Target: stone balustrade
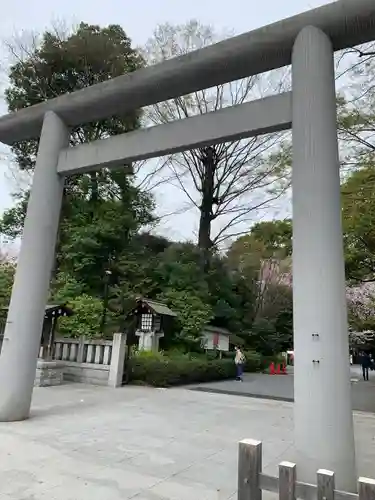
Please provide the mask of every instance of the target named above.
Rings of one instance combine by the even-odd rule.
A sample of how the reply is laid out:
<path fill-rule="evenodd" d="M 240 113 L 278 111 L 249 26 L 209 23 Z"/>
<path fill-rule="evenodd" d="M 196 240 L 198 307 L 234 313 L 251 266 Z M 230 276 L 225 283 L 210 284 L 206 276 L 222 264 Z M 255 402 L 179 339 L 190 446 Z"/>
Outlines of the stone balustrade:
<path fill-rule="evenodd" d="M 126 334 L 114 334 L 113 340 L 91 340 L 84 337 L 74 338 L 56 338 L 54 342 L 52 351 L 50 354 L 50 359 L 46 359 L 44 351 L 45 347 L 41 346 L 40 348 L 36 380 L 36 385 L 58 385 L 63 381 L 76 382 L 97 385 L 109 385 L 116 388 L 122 384 L 122 379 L 124 364 L 126 338 Z"/>

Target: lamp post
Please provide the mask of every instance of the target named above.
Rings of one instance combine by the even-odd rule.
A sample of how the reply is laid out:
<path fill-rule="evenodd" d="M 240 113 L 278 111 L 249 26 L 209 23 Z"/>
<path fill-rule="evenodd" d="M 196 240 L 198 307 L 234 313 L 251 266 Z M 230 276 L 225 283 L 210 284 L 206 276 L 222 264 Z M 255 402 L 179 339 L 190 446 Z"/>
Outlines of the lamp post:
<path fill-rule="evenodd" d="M 101 321 L 100 330 L 101 336 L 104 336 L 104 332 L 105 326 L 108 307 L 109 290 L 109 286 L 110 276 L 112 275 L 112 271 L 108 269 L 105 270 L 104 285 L 103 307 L 103 311 Z"/>

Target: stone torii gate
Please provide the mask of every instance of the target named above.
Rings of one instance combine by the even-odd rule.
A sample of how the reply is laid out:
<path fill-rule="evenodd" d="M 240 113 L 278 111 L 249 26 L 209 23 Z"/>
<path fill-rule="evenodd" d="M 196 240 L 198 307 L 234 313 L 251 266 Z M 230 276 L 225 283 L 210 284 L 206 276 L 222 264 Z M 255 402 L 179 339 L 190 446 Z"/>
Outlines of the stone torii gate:
<path fill-rule="evenodd" d="M 0 142 L 10 145 L 18 141 L 40 137 L 38 154 L 0 360 L 0 421 L 25 420 L 29 415 L 37 357 L 55 247 L 65 177 L 76 173 L 121 166 L 125 163 L 208 145 L 293 128 L 293 266 L 295 362 L 295 440 L 299 478 L 311 482 L 318 468 L 335 470 L 337 489 L 355 490 L 356 477 L 353 426 L 351 407 L 344 264 L 341 221 L 339 166 L 336 122 L 334 51 L 375 39 L 375 0 L 341 0 L 233 38 L 209 47 L 19 111 L 0 118 Z M 218 111 L 74 147 L 69 147 L 70 127 L 138 109 L 151 104 L 284 66 L 292 63 L 293 91 Z"/>

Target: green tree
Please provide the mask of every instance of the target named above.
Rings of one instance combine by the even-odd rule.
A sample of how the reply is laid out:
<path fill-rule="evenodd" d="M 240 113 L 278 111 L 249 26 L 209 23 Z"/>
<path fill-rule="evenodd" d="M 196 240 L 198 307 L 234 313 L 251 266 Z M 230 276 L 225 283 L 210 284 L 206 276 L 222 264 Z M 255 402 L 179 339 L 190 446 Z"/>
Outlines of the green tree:
<path fill-rule="evenodd" d="M 156 270 L 156 280 L 160 285 L 162 294 L 169 290 L 187 293 L 192 296 L 198 298 L 209 312 L 208 316 L 219 326 L 225 327 L 238 331 L 240 314 L 239 308 L 241 303 L 234 287 L 235 279 L 226 263 L 226 259 L 214 253 L 210 259 L 210 266 L 207 273 L 202 273 L 201 266 L 202 250 L 192 244 L 172 244 L 159 258 L 159 264 Z"/>
<path fill-rule="evenodd" d="M 8 307 L 12 288 L 15 270 L 15 264 L 11 261 L 3 257 L 0 261 L 0 308 Z"/>
<path fill-rule="evenodd" d="M 103 273 L 109 262 L 117 259 L 132 236 L 144 225 L 152 222 L 153 201 L 150 195 L 140 192 L 133 183 L 130 165 L 115 171 L 103 170 L 68 178 L 65 185 L 55 273 L 55 279 L 61 273 L 74 274 L 83 285 L 85 293 L 98 295 L 102 286 Z M 38 42 L 26 51 L 22 49 L 22 57 L 17 57 L 17 51 L 13 50 L 16 59 L 8 74 L 10 84 L 5 93 L 9 110 L 14 111 L 30 106 L 65 93 L 69 93 L 138 69 L 144 65 L 142 57 L 131 46 L 131 42 L 120 25 L 102 27 L 81 23 L 74 31 L 63 36 L 51 31 L 46 31 Z M 126 132 L 140 126 L 140 112 L 135 112 L 125 116 L 115 117 L 73 128 L 71 136 L 72 146 Z M 27 204 L 28 192 L 18 192 L 16 196 L 16 206 L 4 213 L 0 226 L 2 232 L 12 237 L 21 235 Z M 19 170 L 33 171 L 38 143 L 33 140 L 14 145 L 13 150 Z"/>
<path fill-rule="evenodd" d="M 60 318 L 58 327 L 60 336 L 71 337 L 75 337 L 84 336 L 88 338 L 97 337 L 100 331 L 100 324 L 103 308 L 102 302 L 97 298 L 84 294 L 82 294 L 69 301 L 68 304 L 72 309 L 74 313 L 71 317 Z"/>
<path fill-rule="evenodd" d="M 151 234 L 147 232 L 134 234 L 118 258 L 112 265 L 114 272 L 114 276 L 110 290 L 110 307 L 113 312 L 124 319 L 126 315 L 134 306 L 134 302 L 138 297 L 156 298 L 161 292 L 164 279 L 157 271 L 160 262 L 163 258 L 163 254 L 173 243 L 163 237 Z"/>
<path fill-rule="evenodd" d="M 158 285 L 153 291 L 155 298 L 168 304 L 178 314 L 171 340 L 189 350 L 193 347 L 199 346 L 202 329 L 207 322 L 213 317 L 212 310 L 209 304 L 209 289 L 205 277 L 201 270 L 200 264 L 201 252 L 195 245 L 187 243 L 177 243 L 169 246 L 159 255 L 153 278 Z"/>
<path fill-rule="evenodd" d="M 250 232 L 234 241 L 229 248 L 227 254 L 228 262 L 231 267 L 241 273 L 247 273 L 248 276 L 253 275 L 260 280 L 260 274 L 264 274 L 267 270 L 269 275 L 277 271 L 281 277 L 290 270 L 290 260 L 292 252 L 292 224 L 290 219 L 285 220 L 277 220 L 257 223 L 253 225 Z"/>
<path fill-rule="evenodd" d="M 73 274 L 79 280 L 85 283 L 85 292 L 96 295 L 100 294 L 103 290 L 103 279 L 106 269 L 111 270 L 115 282 L 118 278 L 120 270 L 116 262 L 121 259 L 132 239 L 141 227 L 154 221 L 151 214 L 153 203 L 149 196 L 139 192 L 124 176 L 121 191 L 117 197 L 113 196 L 101 199 L 96 205 L 94 214 L 89 214 L 90 208 L 84 200 L 74 204 L 75 212 L 71 211 L 70 217 L 62 222 L 62 230 L 65 236 L 60 247 L 60 270 Z"/>
<path fill-rule="evenodd" d="M 10 112 L 31 106 L 66 93 L 70 93 L 138 69 L 145 63 L 138 52 L 131 47 L 131 41 L 122 28 L 116 24 L 103 28 L 81 22 L 74 31 L 62 36 L 55 31 L 46 31 L 39 42 L 25 51 L 23 47 L 12 47 L 12 53 L 16 60 L 9 72 L 10 85 L 5 91 L 6 101 Z M 127 116 L 107 119 L 80 127 L 74 128 L 71 135 L 71 146 L 131 130 L 139 125 L 139 113 L 135 112 Z M 36 155 L 38 142 L 33 140 L 23 142 L 14 146 L 13 151 L 20 169 L 33 169 Z M 99 182 L 101 174 L 94 173 L 89 175 L 92 181 L 91 190 L 92 198 L 99 194 L 95 181 L 95 177 Z"/>
<path fill-rule="evenodd" d="M 202 330 L 207 323 L 211 320 L 213 316 L 211 308 L 203 302 L 201 298 L 195 294 L 170 288 L 167 288 L 164 292 L 160 294 L 158 298 L 169 305 L 178 315 L 176 325 L 177 329 L 174 333 L 173 340 L 175 344 L 182 346 L 189 350 L 192 348 L 199 348 L 202 334 Z"/>
<path fill-rule="evenodd" d="M 270 356 L 285 351 L 293 345 L 292 329 L 287 324 L 281 329 L 278 328 L 282 319 L 276 322 L 265 318 L 259 318 L 254 322 L 249 336 L 247 340 L 250 347 L 266 356 Z"/>
<path fill-rule="evenodd" d="M 365 165 L 364 167 L 352 173 L 347 179 L 342 187 L 343 222 L 345 249 L 346 267 L 347 277 L 354 281 L 375 281 L 375 231 L 374 227 L 375 213 L 375 169 L 373 165 Z"/>
<path fill-rule="evenodd" d="M 249 347 L 260 349 L 264 352 L 273 348 L 277 350 L 284 341 L 279 326 L 286 322 L 286 318 L 292 314 L 291 263 L 292 229 L 290 220 L 282 221 L 275 221 L 255 224 L 248 235 L 238 238 L 230 247 L 227 254 L 228 264 L 235 274 L 237 274 L 239 295 L 247 299 L 242 308 L 242 327 Z M 286 325 L 282 329 L 290 344 L 291 329 Z"/>
<path fill-rule="evenodd" d="M 286 219 L 282 220 L 276 220 L 257 223 L 251 228 L 250 235 L 257 241 L 264 244 L 264 249 L 266 253 L 264 257 L 268 256 L 269 257 L 283 259 L 292 255 L 292 223 L 291 219 Z"/>
<path fill-rule="evenodd" d="M 165 302 L 178 313 L 178 319 L 175 323 L 172 334 L 172 341 L 182 344 L 186 347 L 199 344 L 202 328 L 209 322 L 213 322 L 219 326 L 227 327 L 236 332 L 240 331 L 241 310 L 241 301 L 234 285 L 234 279 L 224 259 L 217 255 L 212 256 L 210 268 L 207 273 L 202 273 L 201 266 L 202 250 L 190 243 L 175 243 L 171 244 L 160 239 L 154 242 L 154 248 L 159 252 L 152 257 L 148 250 L 146 254 L 146 265 L 143 264 L 142 251 L 138 254 L 141 259 L 133 266 L 132 260 L 129 265 L 138 276 L 133 275 L 133 283 L 138 281 L 142 286 L 142 295 Z M 147 268 L 147 275 L 142 275 L 136 267 L 141 266 L 142 272 Z M 163 343 L 166 345 L 167 338 Z"/>
<path fill-rule="evenodd" d="M 201 256 L 201 252 L 199 248 L 190 243 L 176 243 L 167 248 L 160 257 L 159 264 L 156 269 L 157 281 L 162 284 L 164 283 L 163 292 L 166 287 L 193 294 L 199 297 L 204 301 L 207 300 L 209 291 L 207 283 L 199 265 Z"/>

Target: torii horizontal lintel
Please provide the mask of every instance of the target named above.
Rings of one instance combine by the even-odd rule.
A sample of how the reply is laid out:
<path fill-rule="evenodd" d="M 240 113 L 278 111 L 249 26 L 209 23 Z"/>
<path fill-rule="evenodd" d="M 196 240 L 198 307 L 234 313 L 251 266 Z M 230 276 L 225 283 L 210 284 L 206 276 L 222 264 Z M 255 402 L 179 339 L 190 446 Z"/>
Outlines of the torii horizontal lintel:
<path fill-rule="evenodd" d="M 60 152 L 57 170 L 61 175 L 69 175 L 96 170 L 103 167 L 114 168 L 133 162 L 167 155 L 209 145 L 242 139 L 263 134 L 286 130 L 291 127 L 292 115 L 292 97 L 291 92 L 287 92 L 197 116 L 131 132 L 81 145 L 64 149 Z"/>

